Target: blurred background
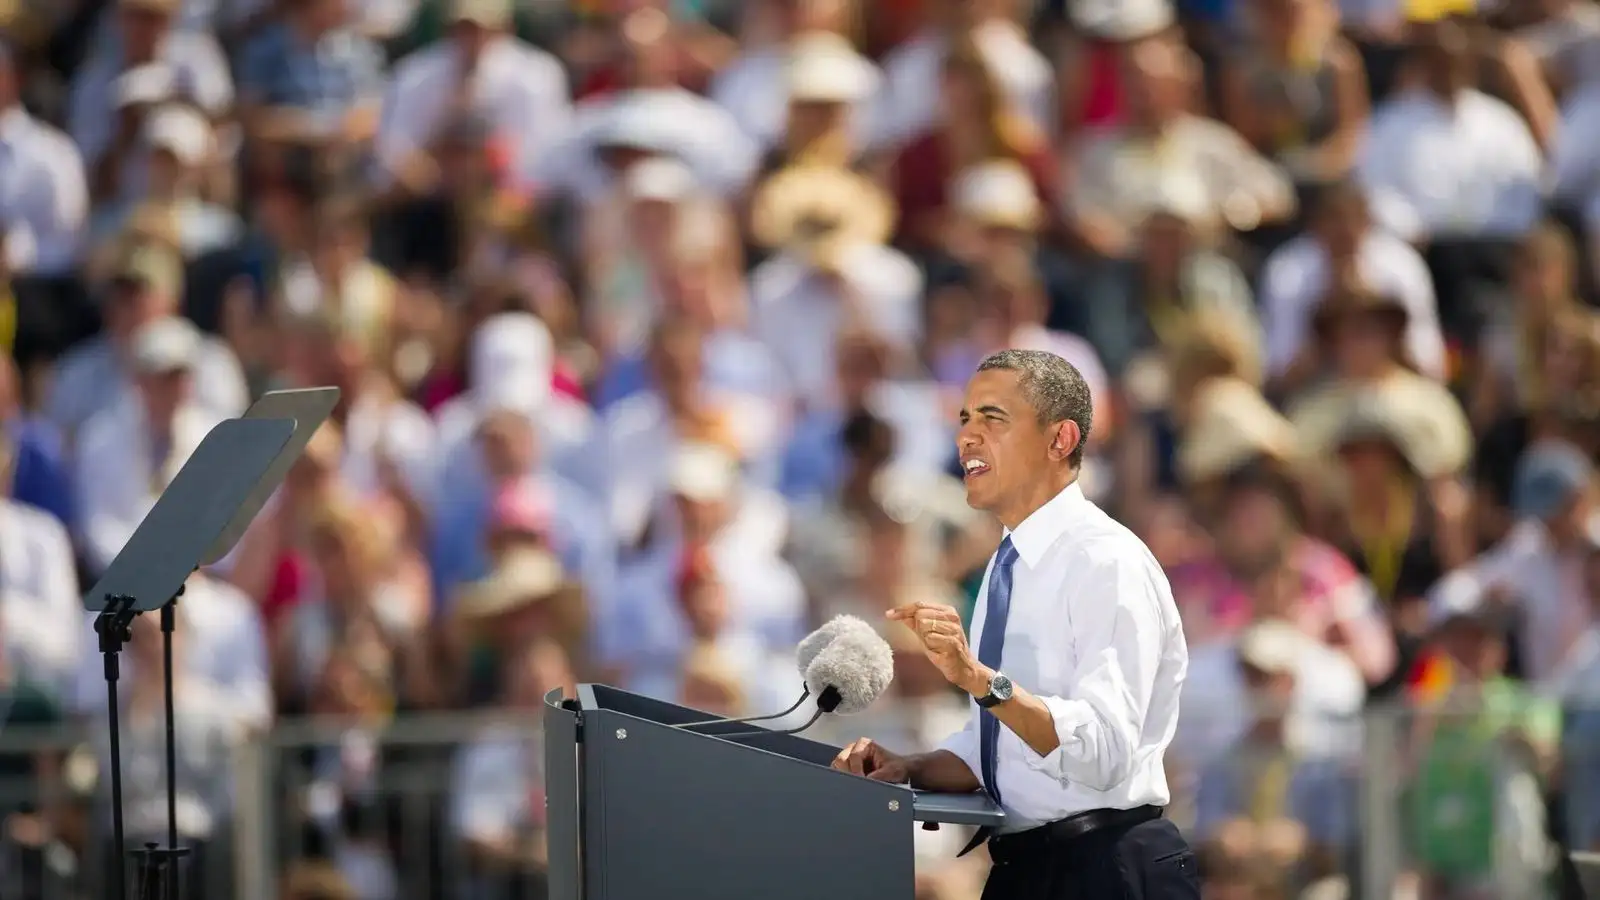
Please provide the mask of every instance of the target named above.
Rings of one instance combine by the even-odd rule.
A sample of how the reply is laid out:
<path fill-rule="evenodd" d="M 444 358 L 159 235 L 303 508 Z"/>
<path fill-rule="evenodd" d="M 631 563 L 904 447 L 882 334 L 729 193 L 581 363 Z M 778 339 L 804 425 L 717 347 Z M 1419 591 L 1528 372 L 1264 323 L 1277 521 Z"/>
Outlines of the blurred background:
<path fill-rule="evenodd" d="M 1176 818 L 1201 851 L 1208 899 L 1525 900 L 1564 895 L 1560 847 L 1600 849 L 1600 327 L 1600 5 L 1583 0 L 469 0 L 3 0 L 0 20 L 0 484 L 0 897 L 100 898 L 110 847 L 102 669 L 80 599 L 211 425 L 273 387 L 339 385 L 344 401 L 233 555 L 192 580 L 177 612 L 179 831 L 197 850 L 184 871 L 186 897 L 250 900 L 536 900 L 545 896 L 538 700 L 547 689 L 595 679 L 730 715 L 782 710 L 798 694 L 792 643 L 825 617 L 932 599 L 969 611 L 999 527 L 966 507 L 951 440 L 962 385 L 984 354 L 1010 346 L 1053 350 L 1084 371 L 1097 405 L 1085 490 L 1144 537 L 1169 573 L 1192 653 L 1179 736 L 1168 756 Z M 130 838 L 160 840 L 164 826 L 158 630 L 143 621 L 124 657 L 122 722 Z M 885 629 L 900 651 L 893 696 L 822 735 L 922 748 L 959 727 L 967 708 L 909 643 Z M 918 833 L 918 900 L 975 900 L 986 865 L 952 829 Z"/>

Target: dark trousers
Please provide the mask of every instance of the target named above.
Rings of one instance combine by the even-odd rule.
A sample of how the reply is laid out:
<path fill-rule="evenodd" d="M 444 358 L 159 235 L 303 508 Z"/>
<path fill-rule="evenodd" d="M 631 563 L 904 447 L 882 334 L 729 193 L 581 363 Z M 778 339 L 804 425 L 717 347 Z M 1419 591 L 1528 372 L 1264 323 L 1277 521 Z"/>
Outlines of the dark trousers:
<path fill-rule="evenodd" d="M 981 900 L 1197 900 L 1201 897 L 1197 862 L 1194 853 L 1172 822 L 1158 818 L 1127 827 L 1111 827 L 1069 840 L 1020 841 L 1013 852 L 1007 849 L 1008 838 L 1003 836 L 989 844 L 994 861 Z"/>

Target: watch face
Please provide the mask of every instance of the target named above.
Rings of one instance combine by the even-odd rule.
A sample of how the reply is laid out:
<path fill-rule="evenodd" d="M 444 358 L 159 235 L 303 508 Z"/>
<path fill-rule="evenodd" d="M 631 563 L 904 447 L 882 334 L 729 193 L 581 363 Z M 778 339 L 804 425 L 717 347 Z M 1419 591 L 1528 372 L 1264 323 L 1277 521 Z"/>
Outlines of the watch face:
<path fill-rule="evenodd" d="M 1013 692 L 1013 686 L 1011 680 L 1003 674 L 997 674 L 991 679 L 990 688 L 990 693 L 998 700 L 1002 701 L 1011 699 Z"/>

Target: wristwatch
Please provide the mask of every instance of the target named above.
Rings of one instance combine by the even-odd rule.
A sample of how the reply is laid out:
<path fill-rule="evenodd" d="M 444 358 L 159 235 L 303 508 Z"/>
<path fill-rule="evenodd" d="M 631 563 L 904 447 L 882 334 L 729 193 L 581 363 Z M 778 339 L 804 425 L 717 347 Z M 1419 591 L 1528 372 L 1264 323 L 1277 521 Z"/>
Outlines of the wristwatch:
<path fill-rule="evenodd" d="M 1011 699 L 1013 695 L 1013 684 L 1009 677 L 1002 673 L 997 672 L 990 678 L 988 695 L 976 698 L 977 704 L 982 708 L 988 709 L 996 706 Z"/>

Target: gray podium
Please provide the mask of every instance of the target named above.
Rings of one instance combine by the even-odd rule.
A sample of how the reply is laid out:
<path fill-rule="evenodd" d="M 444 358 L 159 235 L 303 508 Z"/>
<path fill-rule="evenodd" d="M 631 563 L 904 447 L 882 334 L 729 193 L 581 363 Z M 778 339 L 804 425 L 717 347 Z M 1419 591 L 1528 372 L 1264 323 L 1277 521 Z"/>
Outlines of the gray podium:
<path fill-rule="evenodd" d="M 1600 853 L 1581 851 L 1572 851 L 1569 856 L 1578 884 L 1578 888 L 1585 900 L 1600 900 Z"/>
<path fill-rule="evenodd" d="M 829 767 L 839 748 L 795 736 L 772 733 L 749 736 L 750 724 L 726 723 L 683 729 L 672 726 L 711 719 L 709 714 L 598 684 L 583 684 L 570 699 L 557 689 L 545 697 L 544 740 L 550 900 L 659 900 L 664 897 L 715 900 L 910 900 L 914 892 L 913 841 L 916 822 L 999 826 L 1004 814 L 983 794 L 953 795 L 922 792 L 834 771 Z"/>

